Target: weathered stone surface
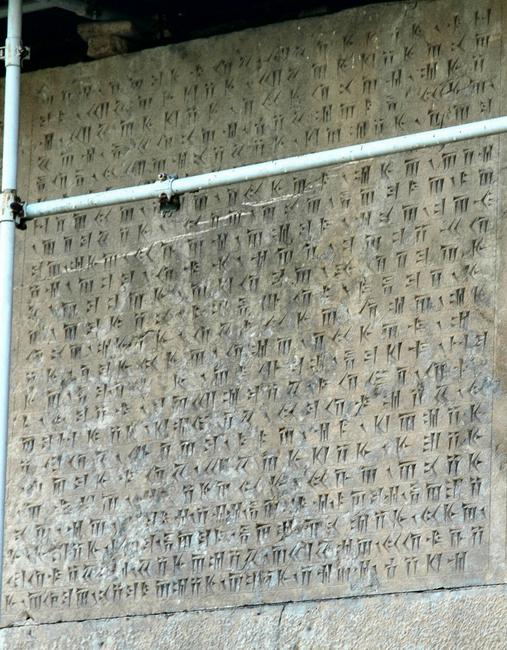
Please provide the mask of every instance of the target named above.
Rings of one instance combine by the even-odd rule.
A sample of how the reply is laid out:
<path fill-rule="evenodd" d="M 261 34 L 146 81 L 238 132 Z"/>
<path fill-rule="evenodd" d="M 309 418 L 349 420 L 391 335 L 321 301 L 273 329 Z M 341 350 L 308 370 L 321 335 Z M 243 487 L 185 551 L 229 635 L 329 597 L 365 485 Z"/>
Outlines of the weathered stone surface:
<path fill-rule="evenodd" d="M 3 623 L 46 622 L 495 583 L 505 581 L 505 320 L 503 235 L 505 201 L 499 194 L 501 139 L 496 137 L 183 197 L 181 212 L 164 219 L 152 202 L 38 221 L 27 230 L 18 259 L 15 371 Z M 159 172 L 186 174 L 486 117 L 502 112 L 498 70 L 503 67 L 501 2 L 456 1 L 384 6 L 265 28 L 27 76 L 25 80 L 26 133 L 31 135 L 27 200 L 154 180 Z"/>
<path fill-rule="evenodd" d="M 396 650 L 400 648 L 415 649 L 441 648 L 447 650 L 463 648 L 500 650 L 507 648 L 507 593 L 504 587 L 496 588 L 473 588 L 466 590 L 441 591 L 370 598 L 344 599 L 340 601 L 293 605 L 287 607 L 281 620 L 279 641 L 276 647 L 297 650 L 316 648 L 379 648 Z"/>
<path fill-rule="evenodd" d="M 507 595 L 504 587 L 483 587 L 456 590 L 346 599 L 335 601 L 239 608 L 235 610 L 223 610 L 180 613 L 168 616 L 162 615 L 44 625 L 5 629 L 0 632 L 0 648 L 7 650 L 31 650 L 36 647 L 48 650 L 73 650 L 77 647 L 89 650 L 146 650 L 156 648 L 171 650 L 192 650 L 205 648 L 211 650 L 247 650 L 261 648 L 265 650 L 359 649 L 456 650 L 463 648 L 474 650 L 501 650 L 507 648 Z"/>

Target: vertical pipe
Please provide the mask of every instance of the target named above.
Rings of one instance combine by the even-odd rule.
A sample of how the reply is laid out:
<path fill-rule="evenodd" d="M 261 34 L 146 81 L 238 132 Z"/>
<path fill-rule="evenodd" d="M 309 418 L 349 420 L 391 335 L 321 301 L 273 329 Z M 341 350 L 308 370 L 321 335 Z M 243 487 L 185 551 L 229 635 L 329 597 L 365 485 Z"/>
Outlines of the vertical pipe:
<path fill-rule="evenodd" d="M 10 205 L 16 195 L 17 181 L 19 121 L 21 54 L 22 0 L 9 0 L 7 26 L 7 35 L 5 45 L 5 62 L 6 74 L 5 78 L 2 177 L 2 198 L 0 220 L 0 609 L 3 603 L 3 588 L 4 531 L 9 413 L 11 341 L 12 335 L 13 276 L 14 264 L 15 226 L 13 214 Z"/>

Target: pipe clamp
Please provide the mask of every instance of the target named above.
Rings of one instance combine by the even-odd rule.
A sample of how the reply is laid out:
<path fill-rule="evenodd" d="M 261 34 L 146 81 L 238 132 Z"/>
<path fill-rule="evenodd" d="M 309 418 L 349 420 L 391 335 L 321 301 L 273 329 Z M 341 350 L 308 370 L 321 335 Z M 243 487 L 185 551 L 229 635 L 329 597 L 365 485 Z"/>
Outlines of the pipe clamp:
<path fill-rule="evenodd" d="M 23 231 L 27 229 L 26 221 L 25 217 L 24 208 L 24 204 L 19 197 L 16 196 L 13 202 L 10 203 L 10 207 L 13 217 L 16 228 Z"/>
<path fill-rule="evenodd" d="M 7 38 L 5 46 L 0 47 L 0 60 L 5 60 L 5 66 L 21 66 L 22 62 L 30 59 L 30 48 L 21 44 L 12 43 L 11 44 Z"/>
<path fill-rule="evenodd" d="M 172 193 L 172 183 L 178 177 L 175 175 L 168 176 L 165 172 L 158 175 L 158 180 L 162 182 L 169 181 L 169 192 L 162 192 L 159 196 L 159 201 L 160 211 L 164 216 L 180 209 L 180 201 L 179 196 Z"/>

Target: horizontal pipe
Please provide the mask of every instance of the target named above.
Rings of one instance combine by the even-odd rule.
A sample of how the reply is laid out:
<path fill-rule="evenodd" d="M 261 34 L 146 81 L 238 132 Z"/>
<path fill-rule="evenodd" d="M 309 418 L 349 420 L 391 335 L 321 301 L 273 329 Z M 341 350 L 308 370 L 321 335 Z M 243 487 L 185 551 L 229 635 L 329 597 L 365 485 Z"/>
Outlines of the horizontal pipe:
<path fill-rule="evenodd" d="M 36 218 L 106 206 L 137 201 L 159 197 L 161 193 L 169 193 L 171 188 L 171 180 L 134 186 L 58 199 L 29 204 L 24 207 L 24 219 L 29 220 Z"/>
<path fill-rule="evenodd" d="M 470 139 L 503 133 L 507 131 L 507 116 L 503 116 L 475 122 L 376 141 L 259 163 L 172 180 L 114 190 L 28 204 L 25 208 L 25 216 L 27 220 L 58 214 L 158 197 L 163 192 L 169 196 L 268 177 L 372 158 Z"/>

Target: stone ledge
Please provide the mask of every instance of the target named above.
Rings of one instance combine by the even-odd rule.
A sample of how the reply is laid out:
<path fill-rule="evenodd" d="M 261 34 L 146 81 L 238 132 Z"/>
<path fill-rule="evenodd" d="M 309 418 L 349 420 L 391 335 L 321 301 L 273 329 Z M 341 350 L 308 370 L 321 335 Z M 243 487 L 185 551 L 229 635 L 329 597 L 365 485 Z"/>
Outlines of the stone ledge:
<path fill-rule="evenodd" d="M 326 601 L 220 610 L 94 620 L 12 628 L 0 631 L 0 650 L 30 650 L 34 648 L 49 650 L 73 650 L 77 647 L 92 650 L 147 650 L 152 648 L 174 650 L 220 649 L 243 650 L 309 650 L 314 648 L 369 649 L 375 648 L 412 650 L 421 649 L 463 649 L 500 650 L 507 649 L 507 585 L 412 593 L 396 595 L 350 598 Z"/>

